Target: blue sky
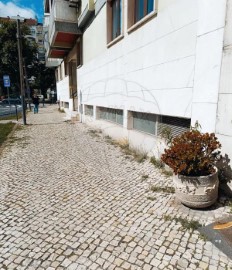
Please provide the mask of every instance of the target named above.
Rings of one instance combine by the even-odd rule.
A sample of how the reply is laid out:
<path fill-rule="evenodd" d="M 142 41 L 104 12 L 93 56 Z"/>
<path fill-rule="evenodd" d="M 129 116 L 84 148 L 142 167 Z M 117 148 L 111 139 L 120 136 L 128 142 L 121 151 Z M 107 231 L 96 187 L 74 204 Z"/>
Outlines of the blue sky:
<path fill-rule="evenodd" d="M 0 17 L 15 16 L 20 15 L 21 17 L 30 18 L 35 18 L 37 15 L 38 21 L 39 22 L 43 23 L 43 0 L 13 0 L 9 1 L 5 0 L 0 0 Z"/>

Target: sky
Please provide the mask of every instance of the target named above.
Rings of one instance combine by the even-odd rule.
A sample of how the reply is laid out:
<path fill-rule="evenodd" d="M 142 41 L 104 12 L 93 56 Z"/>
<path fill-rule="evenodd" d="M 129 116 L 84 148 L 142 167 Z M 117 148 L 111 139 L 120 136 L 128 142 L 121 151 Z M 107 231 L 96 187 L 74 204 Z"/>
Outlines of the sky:
<path fill-rule="evenodd" d="M 5 17 L 10 16 L 8 17 L 20 15 L 21 17 L 28 18 L 36 18 L 37 16 L 38 22 L 42 23 L 43 21 L 43 0 L 13 0 L 9 1 L 4 0 L 0 0 L 0 17 Z"/>

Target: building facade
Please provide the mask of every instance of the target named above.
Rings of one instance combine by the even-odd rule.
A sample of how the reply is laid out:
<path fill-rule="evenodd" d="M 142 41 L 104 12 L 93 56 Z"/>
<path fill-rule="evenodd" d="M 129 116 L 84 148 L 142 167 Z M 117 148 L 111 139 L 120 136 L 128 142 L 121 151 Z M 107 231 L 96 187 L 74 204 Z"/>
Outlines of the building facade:
<path fill-rule="evenodd" d="M 215 132 L 222 144 L 222 153 L 230 158 L 232 154 L 232 78 L 231 74 L 232 64 L 232 0 L 131 0 L 85 0 L 81 1 L 47 0 L 45 4 L 45 12 L 49 10 L 50 26 L 49 34 L 51 45 L 48 56 L 60 60 L 60 64 L 57 68 L 57 97 L 67 112 L 77 111 L 80 115 L 81 121 L 97 128 L 101 128 L 104 133 L 117 139 L 122 138 L 127 138 L 131 145 L 153 155 L 159 156 L 163 148 L 162 132 L 168 129 L 175 135 L 187 129 L 197 121 L 201 126 L 203 132 Z"/>

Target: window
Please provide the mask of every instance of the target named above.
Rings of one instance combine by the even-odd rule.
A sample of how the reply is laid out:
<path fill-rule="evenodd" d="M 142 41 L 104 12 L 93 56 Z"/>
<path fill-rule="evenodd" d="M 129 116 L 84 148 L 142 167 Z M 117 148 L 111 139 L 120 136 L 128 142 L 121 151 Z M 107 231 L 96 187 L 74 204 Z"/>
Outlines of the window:
<path fill-rule="evenodd" d="M 85 115 L 93 116 L 93 106 L 89 105 L 85 105 Z"/>
<path fill-rule="evenodd" d="M 155 135 L 156 135 L 156 133 L 157 127 L 156 129 L 157 116 L 154 114 L 143 113 L 137 112 L 132 112 L 133 122 L 133 129 L 134 129 L 148 133 Z"/>
<path fill-rule="evenodd" d="M 191 123 L 191 119 L 175 117 L 167 116 L 160 116 L 160 119 L 158 125 L 158 135 L 161 135 L 164 129 L 169 129 L 171 132 L 172 136 L 177 136 L 186 131 L 189 130 Z"/>
<path fill-rule="evenodd" d="M 161 136 L 166 129 L 170 130 L 172 136 L 176 136 L 190 129 L 191 119 L 176 117 L 160 115 L 138 112 L 131 112 L 132 118 L 132 128 L 139 131 L 145 132 L 150 134 L 155 135 Z"/>
<path fill-rule="evenodd" d="M 81 66 L 82 64 L 83 49 L 82 42 L 82 38 L 80 37 L 77 41 L 77 67 Z"/>
<path fill-rule="evenodd" d="M 153 11 L 153 1 L 155 0 L 135 0 L 135 22 L 136 22 L 140 20 L 148 14 Z"/>
<path fill-rule="evenodd" d="M 112 41 L 116 38 L 122 34 L 122 0 L 109 0 L 107 3 L 107 41 L 108 43 Z"/>
<path fill-rule="evenodd" d="M 142 19 L 147 15 L 154 11 L 154 9 L 155 1 L 158 1 L 156 0 L 135 0 L 133 1 L 128 1 L 128 28 L 129 28 Z"/>
<path fill-rule="evenodd" d="M 123 110 L 107 108 L 103 107 L 100 107 L 99 110 L 99 118 L 102 119 L 117 123 L 121 125 L 123 125 Z"/>

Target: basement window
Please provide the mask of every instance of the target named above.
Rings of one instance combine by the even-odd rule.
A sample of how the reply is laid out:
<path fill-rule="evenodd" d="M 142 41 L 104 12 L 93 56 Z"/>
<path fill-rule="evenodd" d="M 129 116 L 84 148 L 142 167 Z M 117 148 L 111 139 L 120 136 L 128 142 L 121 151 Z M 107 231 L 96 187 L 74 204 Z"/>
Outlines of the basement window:
<path fill-rule="evenodd" d="M 91 105 L 85 105 L 85 115 L 92 116 L 93 116 L 93 106 Z"/>
<path fill-rule="evenodd" d="M 158 135 L 161 136 L 163 131 L 166 129 L 169 129 L 171 133 L 172 136 L 177 136 L 190 129 L 191 123 L 191 119 L 177 117 L 167 116 L 160 116 L 159 122 L 158 125 Z"/>
<path fill-rule="evenodd" d="M 147 113 L 137 112 L 131 112 L 132 118 L 132 128 L 135 130 L 141 131 L 153 135 L 158 136 L 162 136 L 162 135 L 165 130 L 169 130 L 172 136 L 177 136 L 190 129 L 191 121 L 191 119 L 169 116 L 159 115 Z"/>
<path fill-rule="evenodd" d="M 133 122 L 133 129 L 151 134 L 156 135 L 157 125 L 157 115 L 153 114 L 137 112 L 132 112 Z"/>
<path fill-rule="evenodd" d="M 123 125 L 123 110 L 109 108 L 101 107 L 99 109 L 99 118 L 105 120 L 117 123 L 118 124 Z"/>

